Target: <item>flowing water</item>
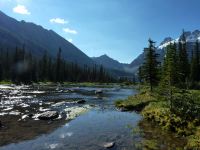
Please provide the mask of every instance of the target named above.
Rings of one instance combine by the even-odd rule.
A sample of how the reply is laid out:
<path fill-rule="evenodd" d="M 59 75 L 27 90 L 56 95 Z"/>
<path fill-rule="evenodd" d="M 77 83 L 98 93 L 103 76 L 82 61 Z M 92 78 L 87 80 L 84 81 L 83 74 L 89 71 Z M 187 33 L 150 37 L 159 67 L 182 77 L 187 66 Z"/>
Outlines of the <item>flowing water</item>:
<path fill-rule="evenodd" d="M 12 86 L 0 86 L 0 120 L 2 125 L 0 125 L 0 150 L 45 150 L 49 149 L 68 150 L 102 150 L 107 149 L 103 146 L 107 143 L 114 142 L 114 146 L 109 149 L 116 150 L 155 149 L 161 149 L 165 150 L 178 148 L 183 149 L 186 139 L 178 137 L 172 133 L 164 132 L 158 127 L 142 119 L 140 114 L 133 112 L 120 112 L 115 108 L 114 103 L 117 99 L 123 99 L 138 92 L 136 90 L 132 89 L 121 88 L 117 85 L 112 88 L 94 87 L 76 87 L 54 86 Z M 59 112 L 59 118 L 52 120 L 39 120 L 36 115 L 48 111 L 51 110 Z M 81 100 L 85 100 L 85 102 L 77 103 Z"/>
<path fill-rule="evenodd" d="M 115 142 L 115 146 L 111 149 L 134 149 L 134 144 L 133 142 L 134 136 L 131 132 L 131 127 L 137 126 L 138 121 L 142 118 L 139 114 L 132 112 L 119 112 L 114 106 L 114 101 L 117 99 L 122 99 L 128 96 L 136 93 L 136 91 L 132 89 L 125 89 L 117 87 L 115 88 L 99 88 L 77 87 L 40 87 L 36 89 L 28 87 L 26 88 L 14 88 L 15 90 L 2 89 L 1 105 L 0 120 L 2 120 L 3 127 L 0 130 L 0 150 L 14 150 L 12 149 L 20 150 L 24 149 L 34 150 L 47 149 L 82 150 L 96 150 L 105 149 L 104 144 L 108 142 Z M 45 121 L 35 120 L 31 118 L 22 119 L 28 114 L 35 114 L 42 110 L 51 109 L 61 112 L 65 109 L 76 106 L 77 107 L 83 107 L 88 104 L 88 110 L 71 120 L 63 118 L 58 120 L 50 121 Z M 78 104 L 73 102 L 80 99 L 86 100 L 86 104 Z M 100 91 L 99 95 L 94 91 Z"/>

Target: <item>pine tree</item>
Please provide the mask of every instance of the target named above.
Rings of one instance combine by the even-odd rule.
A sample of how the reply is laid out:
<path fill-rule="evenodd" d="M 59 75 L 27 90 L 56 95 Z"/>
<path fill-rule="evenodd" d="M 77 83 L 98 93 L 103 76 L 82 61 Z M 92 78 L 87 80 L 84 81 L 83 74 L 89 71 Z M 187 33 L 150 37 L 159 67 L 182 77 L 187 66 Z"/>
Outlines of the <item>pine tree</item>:
<path fill-rule="evenodd" d="M 143 67 L 141 66 L 139 66 L 138 71 L 138 79 L 140 83 L 143 83 L 144 76 L 143 73 Z"/>
<path fill-rule="evenodd" d="M 174 88 L 178 83 L 178 75 L 177 77 L 178 71 L 176 66 L 177 62 L 176 47 L 176 43 L 172 44 L 170 42 L 170 46 L 169 44 L 166 49 L 166 53 L 164 59 L 162 75 L 161 84 L 160 82 L 161 87 L 162 91 L 161 89 L 163 95 L 166 96 L 166 97 L 170 103 L 170 106 L 172 110 L 173 93 Z"/>
<path fill-rule="evenodd" d="M 200 72 L 199 68 L 200 70 L 199 57 L 199 45 L 197 40 L 195 47 L 195 49 L 196 50 L 192 51 L 191 68 L 190 79 L 193 85 L 195 82 L 198 82 L 200 78 Z"/>
<path fill-rule="evenodd" d="M 56 67 L 56 81 L 59 82 L 60 81 L 60 77 L 61 63 L 61 53 L 62 51 L 60 47 L 57 54 Z"/>
<path fill-rule="evenodd" d="M 155 45 L 154 47 L 155 43 L 155 42 L 150 39 L 149 40 L 149 47 L 144 49 L 145 53 L 145 58 L 144 63 L 142 69 L 143 67 L 144 73 L 143 71 L 144 75 L 144 78 L 145 82 L 149 84 L 150 86 L 151 91 L 153 90 L 153 86 L 158 84 L 159 78 L 159 70 L 158 66 L 159 62 L 157 60 L 158 54 L 156 54 L 155 49 L 156 51 Z"/>
<path fill-rule="evenodd" d="M 177 62 L 176 48 L 176 44 L 171 44 L 169 45 L 168 45 L 166 49 L 167 49 L 166 52 L 163 65 L 162 78 L 162 82 L 164 82 L 164 84 L 168 84 L 168 82 L 171 86 L 175 86 L 177 84 L 178 80 L 178 75 L 177 77 L 178 71 L 176 66 Z"/>
<path fill-rule="evenodd" d="M 188 68 L 190 68 L 189 63 L 188 56 L 186 48 L 186 39 L 184 29 L 181 37 L 179 41 L 179 60 L 178 64 L 180 80 L 181 81 L 185 84 L 187 85 L 187 81 L 188 83 L 190 69 Z"/>

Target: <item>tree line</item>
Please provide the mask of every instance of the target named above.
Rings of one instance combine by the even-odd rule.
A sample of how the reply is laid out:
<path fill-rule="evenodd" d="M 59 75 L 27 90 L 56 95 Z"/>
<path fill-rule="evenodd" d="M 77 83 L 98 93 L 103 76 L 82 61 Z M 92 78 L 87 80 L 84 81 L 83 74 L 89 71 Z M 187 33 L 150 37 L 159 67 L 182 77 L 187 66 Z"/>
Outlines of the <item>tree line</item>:
<path fill-rule="evenodd" d="M 156 52 L 155 42 L 153 40 L 149 39 L 149 47 L 144 49 L 145 59 L 143 64 L 139 67 L 138 71 L 138 75 L 140 83 L 147 84 L 151 85 L 150 86 L 151 91 L 152 91 L 154 86 L 159 86 L 168 88 L 169 87 L 174 87 L 183 89 L 194 88 L 198 88 L 200 87 L 199 82 L 200 84 L 200 58 L 199 45 L 199 41 L 197 40 L 192 49 L 192 54 L 189 58 L 189 49 L 187 49 L 187 43 L 185 35 L 185 34 L 184 30 L 183 32 L 178 42 L 178 43 L 173 42 L 171 43 L 166 47 L 164 59 L 160 62 L 158 60 L 158 56 L 159 56 Z"/>
<path fill-rule="evenodd" d="M 39 57 L 34 55 L 29 51 L 25 50 L 24 45 L 23 48 L 16 47 L 15 50 L 11 49 L 0 49 L 0 81 L 11 81 L 14 83 L 24 83 L 29 84 L 33 82 L 47 81 L 58 82 L 63 82 L 67 81 L 72 82 L 111 82 L 115 80 L 111 75 L 103 66 L 93 65 L 92 67 L 87 65 L 80 66 L 76 63 L 72 63 L 68 62 L 62 58 L 62 51 L 60 47 L 58 51 L 56 59 L 52 57 L 46 52 L 44 52 L 43 56 Z"/>

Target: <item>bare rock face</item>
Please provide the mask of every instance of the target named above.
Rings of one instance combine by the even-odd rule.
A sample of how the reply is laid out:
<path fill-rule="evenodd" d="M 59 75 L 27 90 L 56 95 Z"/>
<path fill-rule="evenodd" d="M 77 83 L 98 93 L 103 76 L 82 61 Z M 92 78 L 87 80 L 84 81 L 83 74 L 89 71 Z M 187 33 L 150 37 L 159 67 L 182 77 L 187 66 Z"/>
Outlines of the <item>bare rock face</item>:
<path fill-rule="evenodd" d="M 43 120 L 51 120 L 55 119 L 59 117 L 59 113 L 56 111 L 46 111 L 48 112 L 41 113 L 38 117 L 38 119 Z"/>
<path fill-rule="evenodd" d="M 102 146 L 105 146 L 103 147 L 108 149 L 114 147 L 115 143 L 113 142 L 110 142 L 106 143 Z"/>

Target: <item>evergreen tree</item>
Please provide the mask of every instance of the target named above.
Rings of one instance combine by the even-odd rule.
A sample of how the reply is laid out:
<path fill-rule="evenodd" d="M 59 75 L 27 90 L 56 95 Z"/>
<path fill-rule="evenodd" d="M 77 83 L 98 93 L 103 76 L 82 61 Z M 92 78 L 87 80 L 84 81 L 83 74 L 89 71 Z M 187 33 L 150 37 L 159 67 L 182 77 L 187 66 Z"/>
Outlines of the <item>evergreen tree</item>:
<path fill-rule="evenodd" d="M 48 56 L 47 52 L 45 52 L 42 58 L 38 58 L 32 55 L 30 50 L 25 51 L 24 45 L 22 49 L 16 47 L 15 51 L 8 49 L 10 50 L 4 51 L 2 48 L 0 51 L 0 81 L 3 80 L 11 80 L 15 83 L 29 83 L 41 81 L 51 81 L 62 82 L 67 81 L 76 82 L 89 81 L 93 82 L 95 81 L 104 82 L 113 81 L 112 78 L 109 73 L 107 73 L 103 66 L 97 66 L 95 65 L 93 69 L 92 69 L 86 65 L 85 64 L 83 68 L 76 63 L 68 63 L 62 59 L 61 51 L 60 47 L 57 54 L 57 58 L 55 59 L 51 57 Z"/>
<path fill-rule="evenodd" d="M 176 66 L 177 62 L 176 48 L 176 44 L 175 43 L 173 44 L 168 45 L 166 49 L 166 53 L 164 59 L 162 74 L 162 80 L 163 84 L 166 84 L 171 86 L 175 86 L 177 84 L 178 80 L 178 75 L 177 77 L 178 71 Z"/>
<path fill-rule="evenodd" d="M 192 51 L 191 66 L 190 79 L 192 83 L 192 85 L 196 82 L 198 82 L 200 78 L 200 72 L 199 68 L 200 70 L 199 57 L 199 45 L 197 40 L 195 47 L 195 49 L 196 50 Z"/>
<path fill-rule="evenodd" d="M 140 83 L 143 83 L 144 76 L 143 73 L 144 75 L 143 71 L 143 67 L 141 66 L 139 66 L 138 71 L 138 79 Z"/>
<path fill-rule="evenodd" d="M 156 51 L 155 45 L 154 47 L 155 43 L 155 42 L 150 39 L 149 40 L 149 47 L 144 49 L 145 53 L 145 58 L 144 63 L 142 67 L 143 68 L 144 78 L 145 82 L 149 84 L 150 86 L 151 91 L 153 90 L 153 86 L 157 85 L 159 80 L 159 70 L 158 66 L 159 62 L 157 60 L 158 54 L 156 54 L 155 49 Z"/>
<path fill-rule="evenodd" d="M 43 81 L 48 79 L 48 58 L 47 51 L 45 51 L 45 52 L 42 59 L 41 66 L 41 78 Z"/>
<path fill-rule="evenodd" d="M 161 81 L 160 85 L 162 86 L 159 88 L 163 89 L 161 90 L 163 97 L 164 95 L 169 102 L 172 110 L 173 94 L 174 88 L 178 83 L 178 75 L 177 77 L 178 71 L 176 66 L 177 62 L 176 47 L 176 43 L 172 44 L 170 42 L 170 46 L 169 44 L 166 49 L 166 53 L 164 59 Z"/>
<path fill-rule="evenodd" d="M 56 81 L 59 82 L 61 77 L 60 78 L 61 66 L 61 53 L 62 51 L 60 47 L 57 54 L 56 68 Z"/>
<path fill-rule="evenodd" d="M 184 29 L 181 37 L 179 41 L 179 60 L 178 64 L 180 80 L 181 81 L 185 84 L 187 85 L 187 81 L 188 83 L 190 69 L 188 68 L 190 68 L 189 64 L 187 51 L 186 48 L 186 39 Z"/>

